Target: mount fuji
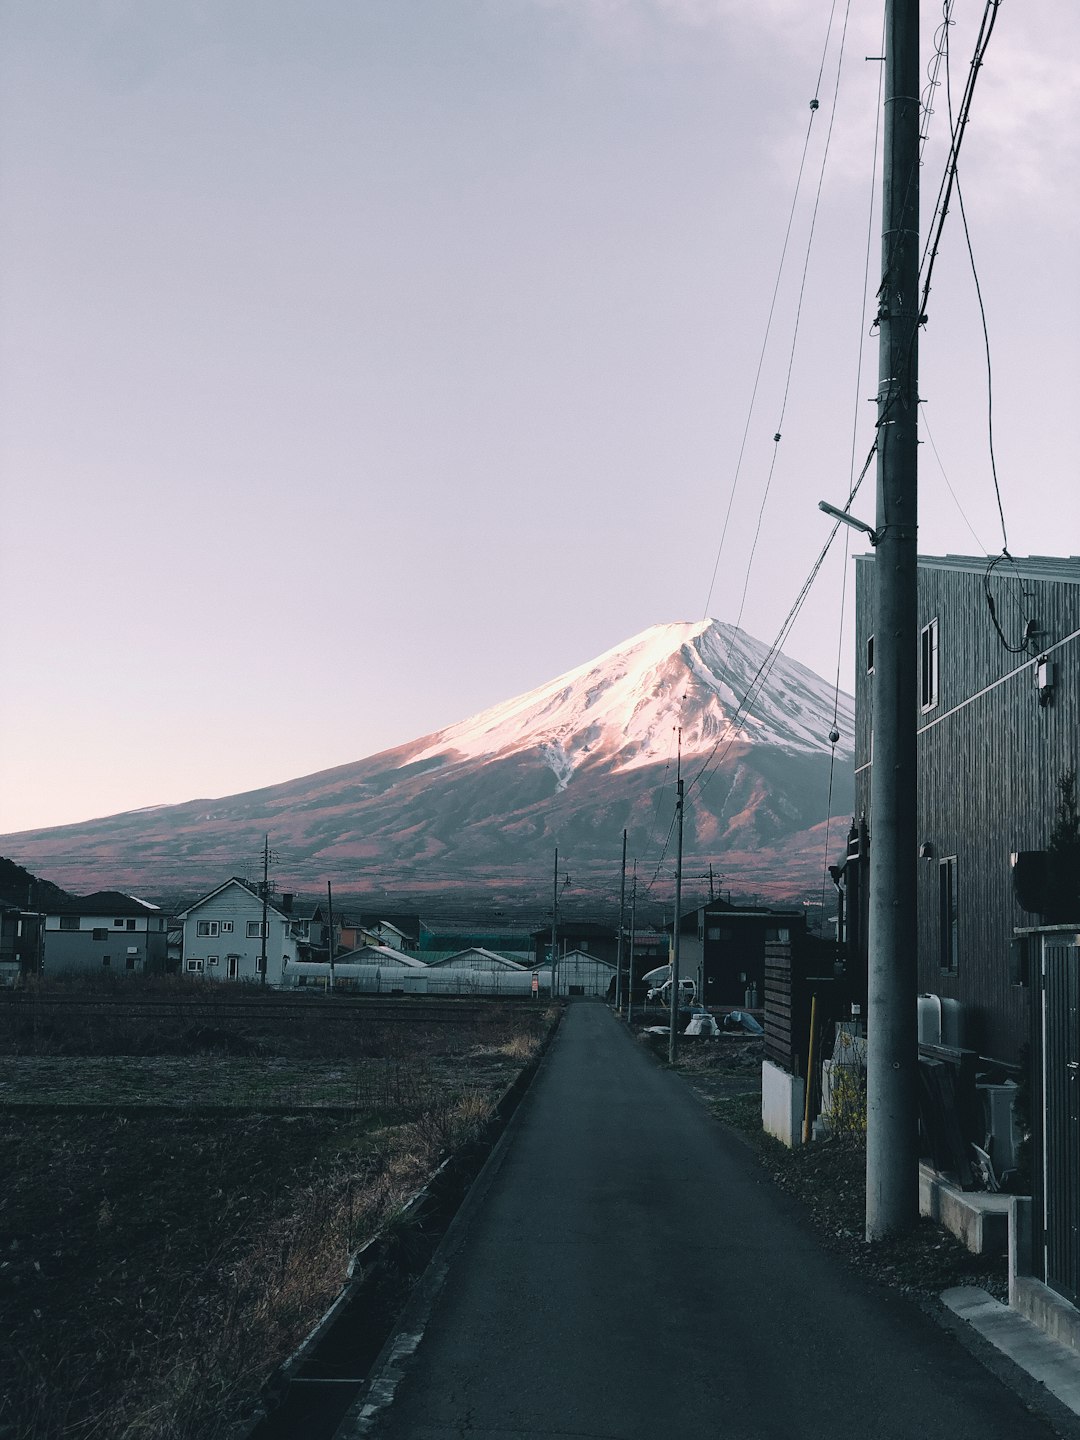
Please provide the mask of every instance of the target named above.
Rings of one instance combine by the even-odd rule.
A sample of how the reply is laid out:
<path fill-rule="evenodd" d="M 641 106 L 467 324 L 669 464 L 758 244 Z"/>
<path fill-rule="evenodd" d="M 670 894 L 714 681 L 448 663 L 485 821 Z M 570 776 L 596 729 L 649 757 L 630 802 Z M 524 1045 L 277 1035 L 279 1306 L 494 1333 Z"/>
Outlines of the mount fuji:
<path fill-rule="evenodd" d="M 703 621 L 657 625 L 534 690 L 394 749 L 310 776 L 235 796 L 135 811 L 78 824 L 0 837 L 0 851 L 69 888 L 207 888 L 254 865 L 265 831 L 280 857 L 276 875 L 280 888 L 319 890 L 329 878 L 337 891 L 402 897 L 483 891 L 489 896 L 536 897 L 549 885 L 553 846 L 579 886 L 596 894 L 617 892 L 622 830 L 646 880 L 656 872 L 660 888 L 669 888 L 678 747 L 686 786 L 684 872 L 696 877 L 710 864 L 729 888 L 789 899 L 821 886 L 831 779 L 834 851 L 853 804 L 854 701 L 809 670 L 726 623 Z"/>

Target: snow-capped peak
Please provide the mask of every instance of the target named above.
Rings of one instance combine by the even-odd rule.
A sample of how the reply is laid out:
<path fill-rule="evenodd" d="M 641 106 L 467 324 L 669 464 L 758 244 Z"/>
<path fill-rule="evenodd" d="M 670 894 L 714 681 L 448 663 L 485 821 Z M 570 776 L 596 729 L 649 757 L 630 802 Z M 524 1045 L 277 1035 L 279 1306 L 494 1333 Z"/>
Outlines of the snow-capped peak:
<path fill-rule="evenodd" d="M 789 752 L 828 752 L 834 702 L 833 688 L 808 668 L 780 654 L 770 660 L 767 647 L 735 627 L 713 620 L 655 625 L 592 660 L 527 693 L 485 710 L 436 734 L 421 753 L 409 756 L 412 762 L 452 752 L 458 759 L 503 756 L 529 750 L 539 753 L 565 789 L 576 768 L 602 757 L 617 771 L 672 760 L 681 725 L 683 756 L 705 755 L 727 741 L 776 746 Z M 836 726 L 842 733 L 837 752 L 849 759 L 853 751 L 854 712 L 851 698 L 841 694 Z"/>

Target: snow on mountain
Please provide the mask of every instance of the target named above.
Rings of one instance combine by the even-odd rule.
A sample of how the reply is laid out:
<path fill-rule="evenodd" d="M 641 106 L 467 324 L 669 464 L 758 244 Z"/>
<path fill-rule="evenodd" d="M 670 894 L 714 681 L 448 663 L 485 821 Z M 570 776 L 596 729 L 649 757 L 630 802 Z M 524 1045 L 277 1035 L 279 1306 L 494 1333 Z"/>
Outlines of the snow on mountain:
<path fill-rule="evenodd" d="M 432 736 L 423 750 L 409 755 L 412 763 L 452 753 L 455 758 L 472 759 L 538 752 L 564 790 L 582 765 L 604 759 L 613 774 L 673 758 L 680 724 L 684 757 L 692 759 L 738 743 L 773 746 L 789 754 L 828 754 L 834 690 L 814 672 L 781 654 L 770 657 L 767 646 L 729 624 L 710 619 L 657 625 L 536 689 L 473 716 Z M 850 697 L 841 693 L 837 712 L 838 754 L 847 761 L 853 754 L 854 708 Z"/>
<path fill-rule="evenodd" d="M 601 889 L 608 884 L 625 833 L 645 872 L 662 861 L 663 831 L 672 816 L 676 727 L 682 726 L 684 759 L 710 773 L 695 787 L 686 818 L 685 855 L 699 875 L 716 860 L 731 886 L 778 897 L 802 894 L 821 883 L 826 818 L 845 818 L 853 804 L 853 701 L 838 697 L 836 768 L 828 739 L 836 699 L 829 683 L 730 625 L 708 620 L 655 626 L 555 680 L 443 730 L 332 769 L 218 800 L 203 799 L 0 839 L 0 846 L 38 873 L 49 873 L 71 890 L 177 885 L 187 893 L 212 886 L 260 855 L 266 834 L 287 860 L 289 883 L 320 890 L 329 877 L 345 893 L 384 886 L 382 893 L 447 893 L 455 889 L 528 897 L 546 885 L 553 844 L 573 862 L 574 874 Z"/>

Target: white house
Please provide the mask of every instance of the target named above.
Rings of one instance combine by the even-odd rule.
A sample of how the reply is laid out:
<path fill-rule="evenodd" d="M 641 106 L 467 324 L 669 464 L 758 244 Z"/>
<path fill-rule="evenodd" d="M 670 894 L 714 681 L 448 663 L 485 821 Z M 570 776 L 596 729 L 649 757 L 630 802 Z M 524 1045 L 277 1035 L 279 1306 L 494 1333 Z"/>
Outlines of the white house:
<path fill-rule="evenodd" d="M 175 917 L 183 926 L 182 973 L 210 979 L 260 981 L 263 949 L 263 901 L 256 891 L 244 881 L 233 877 Z M 268 985 L 280 986 L 289 967 L 297 964 L 302 946 L 306 948 L 307 934 L 300 934 L 302 924 L 277 904 L 268 901 L 266 908 L 265 954 Z"/>

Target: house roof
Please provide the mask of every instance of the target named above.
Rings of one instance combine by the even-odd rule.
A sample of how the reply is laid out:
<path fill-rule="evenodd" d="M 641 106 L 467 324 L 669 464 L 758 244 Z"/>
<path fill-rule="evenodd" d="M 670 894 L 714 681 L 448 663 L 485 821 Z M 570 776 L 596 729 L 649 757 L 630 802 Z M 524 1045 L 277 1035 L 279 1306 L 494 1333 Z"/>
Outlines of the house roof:
<path fill-rule="evenodd" d="M 132 917 L 162 914 L 160 907 L 117 891 L 106 890 L 83 897 L 73 896 L 50 907 L 47 913 L 51 915 L 62 915 Z"/>
<path fill-rule="evenodd" d="M 617 937 L 617 926 L 588 921 L 559 921 L 556 927 L 557 934 L 564 936 L 573 935 L 588 939 L 596 938 L 615 941 Z M 529 932 L 533 938 L 551 937 L 551 928 L 550 924 L 540 929 Z"/>
<path fill-rule="evenodd" d="M 473 957 L 489 962 L 494 961 L 499 969 L 523 971 L 528 967 L 518 962 L 480 946 L 473 946 L 445 957 L 427 962 L 430 968 L 458 968 L 458 964 Z"/>
<path fill-rule="evenodd" d="M 599 965 L 614 972 L 616 968 L 616 962 L 604 959 L 589 951 L 574 949 L 559 957 L 560 966 L 566 961 L 576 957 L 593 965 Z"/>
<path fill-rule="evenodd" d="M 335 966 L 343 963 L 383 965 L 391 964 L 403 968 L 427 968 L 425 962 L 388 946 L 372 944 L 368 944 L 335 957 Z"/>
<path fill-rule="evenodd" d="M 1080 584 L 1080 556 L 1061 557 L 1047 556 L 1010 556 L 1008 561 L 1009 571 L 1027 578 L 1062 581 L 1069 583 Z M 988 566 L 995 557 L 952 555 L 938 556 L 918 555 L 918 567 L 958 571 L 985 575 Z M 855 557 L 864 561 L 874 559 L 872 554 Z"/>
<path fill-rule="evenodd" d="M 261 906 L 262 898 L 252 886 L 239 877 L 232 877 L 176 915 L 175 919 L 182 920 L 230 887 L 235 886 L 244 891 Z M 285 912 L 271 900 L 267 901 L 267 911 L 285 920 L 292 920 L 300 918 L 295 912 L 291 914 Z"/>

